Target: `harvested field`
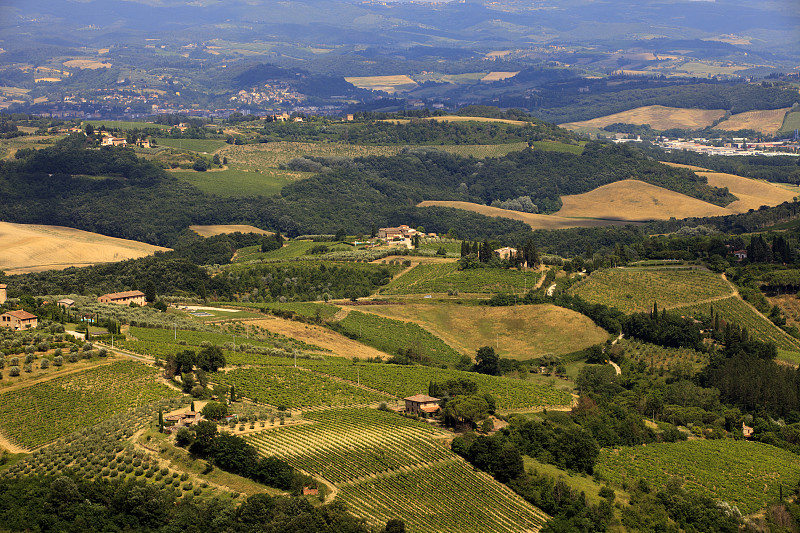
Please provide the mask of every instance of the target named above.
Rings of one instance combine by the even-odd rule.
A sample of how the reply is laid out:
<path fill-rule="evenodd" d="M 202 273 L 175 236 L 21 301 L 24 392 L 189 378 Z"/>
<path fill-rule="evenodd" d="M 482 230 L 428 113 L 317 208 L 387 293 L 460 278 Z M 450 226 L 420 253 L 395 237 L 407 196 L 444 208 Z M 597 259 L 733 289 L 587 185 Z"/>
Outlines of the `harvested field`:
<path fill-rule="evenodd" d="M 683 109 L 655 105 L 657 106 L 646 106 L 585 121 L 561 124 L 561 126 L 570 129 L 578 129 L 587 127 L 602 128 L 613 123 L 648 124 L 654 129 L 661 130 L 673 128 L 698 129 L 708 126 L 725 114 L 724 110 Z"/>
<path fill-rule="evenodd" d="M 588 218 L 567 218 L 563 216 L 534 214 L 492 207 L 468 202 L 452 201 L 423 201 L 416 207 L 438 206 L 462 209 L 489 216 L 510 218 L 524 222 L 534 229 L 562 229 L 578 227 L 591 227 L 611 225 L 620 225 L 630 221 L 612 220 L 603 220 Z"/>
<path fill-rule="evenodd" d="M 272 332 L 294 338 L 302 339 L 306 343 L 315 345 L 333 351 L 327 355 L 339 356 L 349 358 L 356 357 L 363 359 L 378 357 L 387 358 L 387 354 L 383 352 L 355 341 L 324 327 L 306 324 L 300 322 L 273 317 L 260 320 L 248 321 L 248 324 L 260 326 Z"/>
<path fill-rule="evenodd" d="M 739 200 L 732 202 L 726 208 L 738 213 L 744 213 L 751 209 L 757 209 L 763 205 L 775 206 L 787 201 L 792 201 L 796 193 L 771 183 L 756 180 L 731 174 L 712 172 L 697 172 L 698 175 L 705 176 L 708 180 L 709 185 L 716 187 L 727 187 Z"/>
<path fill-rule="evenodd" d="M 728 119 L 718 124 L 715 128 L 720 130 L 733 131 L 744 129 L 751 129 L 769 135 L 773 135 L 779 131 L 784 121 L 784 117 L 791 108 L 784 108 L 773 110 L 758 110 L 741 113 L 732 116 Z"/>
<path fill-rule="evenodd" d="M 94 70 L 104 68 L 108 68 L 112 67 L 112 64 L 94 60 L 80 59 L 73 59 L 75 60 L 70 60 L 63 63 L 64 66 L 73 68 Z"/>
<path fill-rule="evenodd" d="M 406 75 L 391 75 L 389 76 L 346 77 L 345 80 L 357 87 L 364 89 L 384 91 L 390 93 L 412 89 L 418 85 L 413 79 Z"/>
<path fill-rule="evenodd" d="M 715 216 L 733 214 L 732 210 L 714 205 L 688 196 L 637 180 L 624 180 L 599 187 L 587 193 L 562 197 L 563 207 L 553 216 L 570 217 L 589 217 L 635 221 L 660 219 Z"/>
<path fill-rule="evenodd" d="M 500 81 L 511 78 L 517 75 L 520 71 L 510 72 L 501 72 L 490 72 L 480 80 L 486 82 Z"/>
<path fill-rule="evenodd" d="M 169 249 L 135 241 L 111 237 L 67 227 L 39 225 L 31 225 L 0 222 L 0 248 L 3 252 L 0 256 L 0 270 L 4 270 L 7 274 L 14 274 L 54 269 L 63 269 L 72 266 L 86 266 L 98 263 L 114 262 L 151 255 L 156 251 L 165 251 Z"/>
<path fill-rule="evenodd" d="M 245 233 L 255 233 L 267 235 L 271 235 L 274 233 L 249 225 L 193 225 L 188 228 L 203 237 L 209 237 L 218 235 L 238 232 Z"/>
<path fill-rule="evenodd" d="M 362 306 L 361 311 L 399 320 L 415 322 L 464 354 L 473 355 L 479 346 L 494 346 L 501 357 L 523 360 L 539 357 L 547 353 L 561 354 L 570 353 L 604 341 L 608 338 L 608 334 L 583 315 L 563 308 L 550 305 L 524 305 L 505 307 L 419 304 Z"/>
<path fill-rule="evenodd" d="M 485 117 L 457 116 L 453 115 L 446 115 L 448 116 L 434 117 L 425 117 L 424 120 L 435 120 L 442 121 L 463 122 L 468 121 L 477 122 L 500 122 L 515 125 L 525 125 L 530 124 L 530 122 L 514 120 Z"/>

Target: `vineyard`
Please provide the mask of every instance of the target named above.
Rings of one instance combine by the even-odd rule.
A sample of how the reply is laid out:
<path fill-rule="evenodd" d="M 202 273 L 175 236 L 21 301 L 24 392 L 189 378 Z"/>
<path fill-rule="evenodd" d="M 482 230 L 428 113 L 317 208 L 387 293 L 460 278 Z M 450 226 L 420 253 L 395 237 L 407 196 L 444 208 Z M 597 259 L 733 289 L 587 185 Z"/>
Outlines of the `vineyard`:
<path fill-rule="evenodd" d="M 684 306 L 703 301 L 732 295 L 733 291 L 729 284 L 718 275 L 707 271 L 695 270 L 639 270 L 631 271 L 619 269 L 597 271 L 571 289 L 572 293 L 591 303 L 598 303 L 617 308 L 626 313 L 650 311 L 656 302 L 661 309 Z"/>
<path fill-rule="evenodd" d="M 333 241 L 327 242 L 317 242 L 302 240 L 300 241 L 290 241 L 281 248 L 263 253 L 260 250 L 260 246 L 254 246 L 244 247 L 238 250 L 235 262 L 240 263 L 245 263 L 252 260 L 269 259 L 288 259 L 305 256 L 314 257 L 307 254 L 313 248 L 319 246 L 327 246 L 330 251 L 352 251 L 354 247 L 347 245 L 343 245 Z"/>
<path fill-rule="evenodd" d="M 401 398 L 420 393 L 427 393 L 430 381 L 444 382 L 450 379 L 466 379 L 476 383 L 481 393 L 489 393 L 496 399 L 498 409 L 518 409 L 571 404 L 572 399 L 569 392 L 519 379 L 490 376 L 477 373 L 429 367 L 391 365 L 376 363 L 364 363 L 354 364 L 347 361 L 329 358 L 324 361 L 312 360 L 298 360 L 298 364 L 323 373 L 363 385 L 390 395 Z"/>
<path fill-rule="evenodd" d="M 449 263 L 427 263 L 419 264 L 407 273 L 391 282 L 387 287 L 382 290 L 382 294 L 407 294 L 444 293 L 455 291 L 466 293 L 492 293 L 504 291 L 512 292 L 516 291 L 520 292 L 535 285 L 539 277 L 538 273 L 492 268 L 482 268 L 459 271 L 457 262 Z"/>
<path fill-rule="evenodd" d="M 677 308 L 673 310 L 682 314 L 696 314 L 710 316 L 712 310 L 724 320 L 735 323 L 742 327 L 747 328 L 749 335 L 758 340 L 765 342 L 773 342 L 781 350 L 792 352 L 800 352 L 800 342 L 790 336 L 767 319 L 759 314 L 755 309 L 738 297 L 731 297 L 710 303 Z"/>
<path fill-rule="evenodd" d="M 130 335 L 141 341 L 147 341 L 157 344 L 175 344 L 181 346 L 200 346 L 206 343 L 213 345 L 223 346 L 232 345 L 235 340 L 238 348 L 242 346 L 254 346 L 267 348 L 288 349 L 296 349 L 316 351 L 324 351 L 323 349 L 284 335 L 273 333 L 263 328 L 256 326 L 234 324 L 228 326 L 236 329 L 230 333 L 223 333 L 177 330 L 149 329 L 130 327 Z"/>
<path fill-rule="evenodd" d="M 507 488 L 458 459 L 434 464 L 424 469 L 402 470 L 386 476 L 380 476 L 342 487 L 338 497 L 354 514 L 367 518 L 369 522 L 378 525 L 393 517 L 402 517 L 409 531 L 424 533 L 508 532 L 537 531 L 543 526 L 548 517 L 541 511 L 533 507 Z"/>
<path fill-rule="evenodd" d="M 315 423 L 295 426 L 279 427 L 254 434 L 247 439 L 266 456 L 277 455 L 297 468 L 316 474 L 335 484 L 343 483 L 354 479 L 411 466 L 417 466 L 452 458 L 450 451 L 441 443 L 432 441 L 432 437 L 446 434 L 425 424 L 391 413 L 374 409 L 342 409 L 304 413 L 304 419 Z"/>
<path fill-rule="evenodd" d="M 491 145 L 448 145 L 434 146 L 434 148 L 464 157 L 472 157 L 480 159 L 494 157 L 501 157 L 506 155 L 511 152 L 520 151 L 528 147 L 526 142 Z M 553 144 L 561 144 L 559 143 L 550 143 Z"/>
<path fill-rule="evenodd" d="M 673 475 L 686 481 L 685 488 L 738 506 L 743 514 L 753 513 L 778 500 L 781 483 L 785 487 L 796 487 L 800 479 L 800 463 L 795 455 L 790 452 L 761 443 L 722 439 L 718 440 L 694 440 L 677 443 L 649 444 L 645 447 L 625 447 L 618 449 L 602 449 L 595 470 L 596 476 L 620 486 L 626 483 L 630 485 L 644 478 L 654 487 L 662 485 Z"/>
<path fill-rule="evenodd" d="M 539 530 L 547 517 L 491 478 L 476 471 L 451 453 L 444 444 L 436 442 L 435 438 L 446 434 L 425 424 L 401 417 L 394 413 L 365 409 L 347 409 L 306 413 L 305 418 L 315 423 L 289 427 L 279 427 L 254 434 L 247 439 L 264 455 L 277 455 L 297 468 L 326 479 L 339 489 L 337 500 L 343 501 L 357 515 L 376 525 L 398 517 L 405 521 L 410 531 L 432 532 L 501 531 Z"/>
<path fill-rule="evenodd" d="M 386 400 L 387 396 L 300 368 L 281 366 L 276 367 L 240 368 L 226 372 L 210 374 L 211 381 L 234 386 L 238 395 L 246 397 L 255 401 L 288 408 L 299 408 L 315 406 L 341 406 L 371 404 Z"/>
<path fill-rule="evenodd" d="M 130 361 L 121 361 L 38 383 L 34 386 L 13 390 L 0 394 L 0 431 L 11 441 L 21 446 L 31 448 L 45 444 L 74 431 L 94 425 L 132 407 L 141 406 L 159 399 L 178 396 L 178 393 L 156 381 L 158 370 Z"/>
<path fill-rule="evenodd" d="M 337 323 L 337 330 L 354 339 L 392 355 L 397 354 L 402 350 L 411 350 L 421 357 L 426 359 L 432 364 L 440 365 L 444 364 L 452 366 L 459 361 L 461 354 L 443 341 L 415 323 L 395 320 L 357 311 L 352 311 L 342 320 Z"/>

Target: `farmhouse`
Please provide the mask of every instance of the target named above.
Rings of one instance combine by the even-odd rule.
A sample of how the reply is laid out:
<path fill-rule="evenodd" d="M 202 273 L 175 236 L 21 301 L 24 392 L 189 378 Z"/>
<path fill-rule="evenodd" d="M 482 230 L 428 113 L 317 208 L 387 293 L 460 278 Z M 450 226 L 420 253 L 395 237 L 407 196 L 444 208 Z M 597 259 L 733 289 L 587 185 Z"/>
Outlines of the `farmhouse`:
<path fill-rule="evenodd" d="M 742 261 L 742 260 L 747 258 L 747 250 L 741 249 L 743 250 L 737 250 L 731 253 L 737 258 L 737 261 Z"/>
<path fill-rule="evenodd" d="M 440 399 L 423 394 L 420 394 L 404 398 L 406 412 L 416 414 L 422 416 L 427 416 L 434 413 L 440 409 L 439 403 Z"/>
<path fill-rule="evenodd" d="M 397 227 L 379 228 L 378 237 L 385 240 L 402 239 L 410 238 L 417 234 L 417 230 L 405 225 L 401 225 Z"/>
<path fill-rule="evenodd" d="M 71 307 L 74 306 L 75 302 L 74 300 L 67 298 L 63 298 L 58 301 L 57 304 L 59 306 L 66 309 Z"/>
<path fill-rule="evenodd" d="M 38 324 L 38 317 L 23 310 L 11 311 L 0 315 L 0 325 L 15 330 L 23 330 L 36 328 Z"/>
<path fill-rule="evenodd" d="M 517 254 L 517 249 L 510 247 L 505 247 L 498 249 L 494 250 L 494 253 L 501 259 L 508 260 L 513 256 Z"/>
<path fill-rule="evenodd" d="M 127 146 L 127 139 L 115 137 L 110 135 L 103 137 L 101 144 L 103 146 Z"/>
<path fill-rule="evenodd" d="M 130 291 L 106 294 L 99 297 L 97 302 L 104 303 L 111 303 L 123 305 L 129 305 L 131 302 L 139 305 L 145 305 L 145 295 L 141 291 L 135 290 L 134 291 Z"/>
<path fill-rule="evenodd" d="M 7 299 L 7 291 L 6 293 L 7 285 L 5 284 L 0 284 L 0 305 L 4 304 Z"/>

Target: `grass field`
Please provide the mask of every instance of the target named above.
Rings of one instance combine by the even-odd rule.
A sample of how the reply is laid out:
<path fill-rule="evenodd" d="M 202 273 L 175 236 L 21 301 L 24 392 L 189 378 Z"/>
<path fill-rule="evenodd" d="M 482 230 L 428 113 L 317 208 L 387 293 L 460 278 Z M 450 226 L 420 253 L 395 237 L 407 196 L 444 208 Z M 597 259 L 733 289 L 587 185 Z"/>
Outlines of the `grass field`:
<path fill-rule="evenodd" d="M 473 357 L 479 347 L 489 345 L 495 348 L 501 357 L 523 360 L 539 357 L 547 353 L 562 354 L 574 352 L 608 339 L 608 334 L 583 315 L 563 308 L 549 305 L 523 305 L 508 307 L 471 306 L 448 304 L 403 304 L 399 305 L 367 306 L 364 311 L 399 320 L 413 321 L 437 336 L 462 353 Z"/>
<path fill-rule="evenodd" d="M 570 292 L 592 303 L 600 303 L 617 308 L 626 313 L 645 312 L 652 309 L 653 303 L 657 303 L 659 309 L 681 307 L 716 298 L 724 298 L 733 294 L 733 290 L 729 284 L 718 275 L 707 271 L 693 270 L 637 270 L 611 269 L 593 272 L 590 276 L 573 287 Z"/>
<path fill-rule="evenodd" d="M 401 146 L 370 146 L 336 143 L 311 143 L 282 141 L 278 142 L 262 143 L 255 145 L 229 145 L 221 152 L 230 162 L 240 168 L 253 171 L 265 168 L 276 168 L 280 165 L 288 163 L 292 159 L 303 156 L 334 157 L 345 157 L 350 158 L 372 156 L 388 156 L 397 154 L 402 148 Z"/>
<path fill-rule="evenodd" d="M 112 128 L 124 130 L 139 129 L 156 128 L 166 130 L 171 127 L 165 125 L 147 122 L 128 121 L 108 120 L 89 120 L 82 123 L 83 125 L 90 124 L 95 128 L 102 126 L 109 128 Z"/>
<path fill-rule="evenodd" d="M 337 499 L 347 504 L 352 512 L 376 526 L 383 524 L 390 518 L 401 518 L 410 530 L 425 533 L 454 532 L 517 532 L 521 529 L 535 531 L 542 525 L 546 516 L 488 476 L 477 472 L 435 439 L 446 434 L 425 424 L 409 420 L 392 413 L 363 409 L 347 409 L 308 413 L 303 417 L 313 423 L 298 426 L 269 429 L 247 438 L 263 454 L 281 457 L 294 466 L 329 481 L 338 491 Z"/>
<path fill-rule="evenodd" d="M 625 180 L 604 185 L 586 193 L 561 197 L 563 207 L 552 216 L 569 217 L 587 217 L 636 221 L 658 219 L 717 216 L 734 213 L 729 209 L 714 205 L 692 197 L 637 180 Z"/>
<path fill-rule="evenodd" d="M 419 203 L 417 207 L 439 206 L 456 208 L 478 213 L 488 216 L 508 218 L 521 221 L 527 224 L 533 229 L 543 229 L 550 230 L 583 227 L 592 227 L 612 225 L 620 225 L 629 223 L 628 221 L 606 220 L 591 218 L 569 218 L 560 216 L 525 213 L 518 211 L 508 210 L 474 203 L 458 201 L 424 201 Z"/>
<path fill-rule="evenodd" d="M 351 311 L 345 318 L 339 321 L 337 325 L 345 335 L 384 352 L 390 355 L 396 355 L 402 350 L 412 350 L 431 363 L 438 366 L 444 364 L 452 367 L 460 360 L 459 352 L 431 333 L 414 322 L 407 322 L 364 313 L 357 311 Z"/>
<path fill-rule="evenodd" d="M 683 109 L 656 105 L 654 106 L 646 106 L 585 121 L 560 124 L 565 128 L 578 131 L 583 128 L 602 128 L 613 123 L 648 124 L 654 129 L 663 130 L 672 128 L 701 129 L 710 125 L 725 114 L 724 110 Z"/>
<path fill-rule="evenodd" d="M 264 169 L 264 171 L 254 172 L 232 168 L 225 170 L 200 172 L 189 170 L 171 172 L 174 176 L 195 186 L 204 192 L 223 197 L 270 196 L 279 193 L 282 188 L 293 181 L 311 175 L 306 173 L 274 169 Z"/>
<path fill-rule="evenodd" d="M 791 352 L 800 352 L 800 342 L 790 336 L 756 311 L 753 307 L 737 297 L 732 297 L 705 304 L 701 304 L 676 308 L 675 311 L 683 314 L 696 313 L 710 316 L 712 304 L 714 311 L 724 320 L 733 322 L 747 329 L 750 336 L 764 342 L 774 342 L 780 351 Z M 798 361 L 797 353 L 793 356 L 786 354 L 782 358 Z"/>
<path fill-rule="evenodd" d="M 673 475 L 685 480 L 685 489 L 718 499 L 739 507 L 743 514 L 753 513 L 778 499 L 781 484 L 785 487 L 795 487 L 800 479 L 800 461 L 790 452 L 761 443 L 722 439 L 718 440 L 694 440 L 676 443 L 649 444 L 645 447 L 624 447 L 617 449 L 602 449 L 595 470 L 596 476 L 620 486 L 624 483 L 632 484 L 641 478 L 648 480 L 652 487 L 660 487 Z"/>
<path fill-rule="evenodd" d="M 769 135 L 773 135 L 780 130 L 786 115 L 791 108 L 785 108 L 773 110 L 758 110 L 741 113 L 731 116 L 730 118 L 719 123 L 715 128 L 720 130 L 733 131 L 744 129 L 751 129 Z"/>
<path fill-rule="evenodd" d="M 485 294 L 503 291 L 523 291 L 527 288 L 533 287 L 541 274 L 534 272 L 524 272 L 515 270 L 485 268 L 459 271 L 457 262 L 446 263 L 425 263 L 417 265 L 411 270 L 393 280 L 387 287 L 382 290 L 382 294 L 411 294 L 444 293 L 451 291 L 458 291 L 464 293 L 481 293 Z"/>
<path fill-rule="evenodd" d="M 238 232 L 245 233 L 254 233 L 267 235 L 271 235 L 274 233 L 248 225 L 193 225 L 188 228 L 203 237 L 210 237 L 218 235 Z"/>
<path fill-rule="evenodd" d="M 36 447 L 80 429 L 94 425 L 132 407 L 144 405 L 155 400 L 177 396 L 177 392 L 157 382 L 158 370 L 129 360 L 114 363 L 54 378 L 28 387 L 7 391 L 0 394 L 0 431 L 12 442 L 24 447 Z"/>
<path fill-rule="evenodd" d="M 787 134 L 793 133 L 795 129 L 800 129 L 800 111 L 792 111 L 794 112 L 787 113 L 784 119 L 784 122 L 780 128 L 780 132 Z"/>
<path fill-rule="evenodd" d="M 75 59 L 69 60 L 62 63 L 65 67 L 71 68 L 86 69 L 94 70 L 104 68 L 111 68 L 113 64 L 95 60 L 87 59 Z"/>
<path fill-rule="evenodd" d="M 155 139 L 159 146 L 174 148 L 188 151 L 192 151 L 204 153 L 212 153 L 226 146 L 226 142 L 222 140 L 210 139 L 180 139 L 160 137 Z"/>
<path fill-rule="evenodd" d="M 50 269 L 62 269 L 71 266 L 87 266 L 92 264 L 114 262 L 151 255 L 156 251 L 165 251 L 169 249 L 130 240 L 115 238 L 71 228 L 56 226 L 31 225 L 0 222 L 0 269 L 10 274 L 39 271 Z"/>
<path fill-rule="evenodd" d="M 499 81 L 511 78 L 517 75 L 520 71 L 508 72 L 498 72 L 493 71 L 485 75 L 480 81 L 487 82 Z"/>
<path fill-rule="evenodd" d="M 259 246 L 244 247 L 239 250 L 237 255 L 236 262 L 245 262 L 258 259 L 288 259 L 296 257 L 306 256 L 310 250 L 316 246 L 327 246 L 330 251 L 353 251 L 353 246 L 331 241 L 316 242 L 308 240 L 300 240 L 298 241 L 290 241 L 281 248 L 262 253 Z"/>

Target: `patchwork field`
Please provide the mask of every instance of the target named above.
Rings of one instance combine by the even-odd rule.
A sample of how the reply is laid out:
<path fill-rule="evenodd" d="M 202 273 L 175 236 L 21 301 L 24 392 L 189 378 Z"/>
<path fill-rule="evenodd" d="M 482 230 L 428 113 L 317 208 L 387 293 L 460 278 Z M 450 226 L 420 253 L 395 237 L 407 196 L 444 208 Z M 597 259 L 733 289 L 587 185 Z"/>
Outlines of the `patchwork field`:
<path fill-rule="evenodd" d="M 714 299 L 730 298 L 733 294 L 733 289 L 729 283 L 720 276 L 712 272 L 697 270 L 641 270 L 611 269 L 594 272 L 584 280 L 572 287 L 571 292 L 591 303 L 600 303 L 617 308 L 626 313 L 651 311 L 654 301 L 660 309 L 680 307 Z"/>
<path fill-rule="evenodd" d="M 0 222 L 0 269 L 9 274 L 32 272 L 50 269 L 62 269 L 72 266 L 86 266 L 98 263 L 116 262 L 128 259 L 144 257 L 158 251 L 165 251 L 169 249 L 139 242 L 111 237 L 66 227 L 54 226 L 19 224 Z"/>
<path fill-rule="evenodd" d="M 188 228 L 203 237 L 210 237 L 222 234 L 234 233 L 238 232 L 245 233 L 254 233 L 267 235 L 271 235 L 274 233 L 249 225 L 193 225 Z"/>
<path fill-rule="evenodd" d="M 587 217 L 635 221 L 658 219 L 717 216 L 734 213 L 729 209 L 717 206 L 692 197 L 637 180 L 625 180 L 604 185 L 586 193 L 561 197 L 564 206 L 552 216 L 569 217 Z"/>
<path fill-rule="evenodd" d="M 521 221 L 527 224 L 533 229 L 544 229 L 549 230 L 582 227 L 592 227 L 612 225 L 622 225 L 631 222 L 619 220 L 604 220 L 597 218 L 569 218 L 561 216 L 525 213 L 518 211 L 508 210 L 474 203 L 457 201 L 424 201 L 419 203 L 417 207 L 437 206 L 450 207 L 467 210 L 488 216 L 508 218 Z"/>
<path fill-rule="evenodd" d="M 635 447 L 624 447 L 617 449 L 602 449 L 595 470 L 595 475 L 618 485 L 634 483 L 640 479 L 646 479 L 653 488 L 666 483 L 673 475 L 685 480 L 685 489 L 736 505 L 745 514 L 753 513 L 778 499 L 781 485 L 794 488 L 800 480 L 800 463 L 791 452 L 760 443 L 727 439 L 715 440 L 693 440 L 676 443 L 661 443 Z"/>
<path fill-rule="evenodd" d="M 418 304 L 367 306 L 364 311 L 399 320 L 411 321 L 420 325 L 464 354 L 473 356 L 479 347 L 488 345 L 493 346 L 501 357 L 523 360 L 539 357 L 547 353 L 560 354 L 570 353 L 604 341 L 608 338 L 608 334 L 583 315 L 563 308 L 550 305 L 524 305 L 505 307 Z"/>
<path fill-rule="evenodd" d="M 425 424 L 402 418 L 393 413 L 363 409 L 346 409 L 306 413 L 304 418 L 314 423 L 291 427 L 278 427 L 253 434 L 248 440 L 264 455 L 277 455 L 299 469 L 323 478 L 337 489 L 337 499 L 348 505 L 349 509 L 372 525 L 379 526 L 391 518 L 402 518 L 409 530 L 425 533 L 455 532 L 498 532 L 539 531 L 547 516 L 489 477 L 476 471 L 437 441 L 447 434 Z"/>
<path fill-rule="evenodd" d="M 579 130 L 583 128 L 602 128 L 614 123 L 649 124 L 653 129 L 662 130 L 673 128 L 700 129 L 710 125 L 725 114 L 724 110 L 683 109 L 656 105 L 654 106 L 646 106 L 585 121 L 566 123 L 559 126 L 573 130 Z"/>
<path fill-rule="evenodd" d="M 407 91 L 417 87 L 417 83 L 413 79 L 406 75 L 391 75 L 387 76 L 350 77 L 345 77 L 345 80 L 359 88 L 371 90 L 384 91 L 390 93 L 401 91 Z"/>
<path fill-rule="evenodd" d="M 773 110 L 758 110 L 741 113 L 733 115 L 730 118 L 719 123 L 715 128 L 720 130 L 733 131 L 744 129 L 750 129 L 761 132 L 768 135 L 773 135 L 780 130 L 787 112 L 792 108 L 784 108 Z"/>

